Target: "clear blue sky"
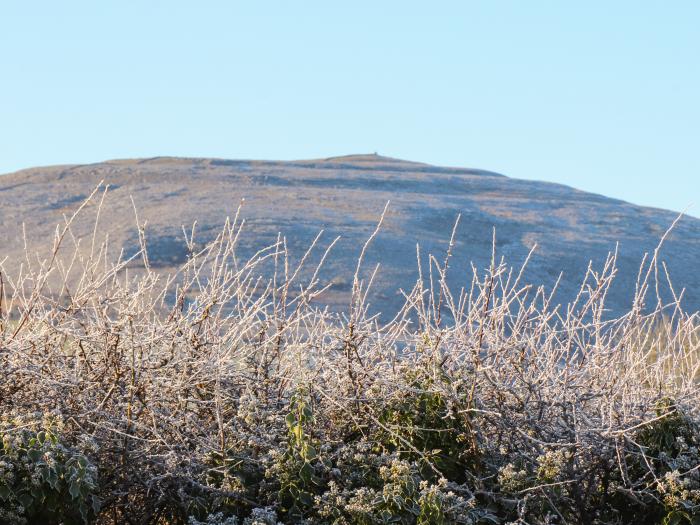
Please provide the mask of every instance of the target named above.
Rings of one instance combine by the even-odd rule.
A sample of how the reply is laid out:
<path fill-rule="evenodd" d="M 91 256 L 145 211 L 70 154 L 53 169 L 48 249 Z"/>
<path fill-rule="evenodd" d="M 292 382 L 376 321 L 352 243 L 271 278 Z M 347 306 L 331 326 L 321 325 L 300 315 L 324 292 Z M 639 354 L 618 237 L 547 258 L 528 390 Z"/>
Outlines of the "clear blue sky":
<path fill-rule="evenodd" d="M 598 1 L 346 1 L 45 1 L 2 2 L 0 14 L 0 173 L 45 164 L 93 162 L 113 158 L 165 155 L 237 158 L 294 159 L 377 151 L 381 154 L 437 164 L 485 168 L 515 177 L 554 181 L 638 203 L 679 210 L 694 202 L 690 214 L 700 216 L 700 1 Z"/>

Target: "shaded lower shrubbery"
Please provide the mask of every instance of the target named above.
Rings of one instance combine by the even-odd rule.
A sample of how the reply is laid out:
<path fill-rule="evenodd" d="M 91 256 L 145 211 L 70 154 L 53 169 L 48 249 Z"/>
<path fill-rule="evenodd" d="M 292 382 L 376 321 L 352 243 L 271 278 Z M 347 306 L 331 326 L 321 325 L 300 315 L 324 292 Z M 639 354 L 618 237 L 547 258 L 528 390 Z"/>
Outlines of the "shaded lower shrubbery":
<path fill-rule="evenodd" d="M 700 455 L 698 448 L 700 433 L 694 424 L 665 399 L 658 401 L 658 419 L 621 440 L 614 437 L 594 448 L 554 443 L 531 445 L 535 461 L 524 461 L 518 452 L 509 453 L 501 448 L 511 439 L 484 444 L 480 454 L 471 437 L 464 436 L 463 423 L 452 421 L 439 393 L 430 393 L 430 403 L 442 409 L 434 414 L 441 421 L 433 427 L 420 426 L 430 412 L 425 406 L 425 390 L 401 400 L 400 426 L 385 426 L 401 433 L 395 434 L 372 424 L 372 418 L 365 419 L 365 428 L 351 426 L 334 441 L 327 442 L 313 437 L 315 420 L 311 410 L 297 398 L 287 419 L 289 431 L 286 450 L 262 461 L 267 468 L 259 473 L 256 489 L 251 495 L 291 523 L 475 523 L 696 523 L 700 518 Z M 456 468 L 457 460 L 444 463 L 448 468 L 440 470 L 443 451 L 450 450 L 449 459 L 464 458 L 464 468 Z M 241 503 L 234 503 L 227 517 L 241 511 Z M 427 436 L 433 432 L 442 448 L 436 448 Z M 385 414 L 387 408 L 364 407 Z M 228 474 L 235 477 L 239 472 L 235 466 Z"/>
<path fill-rule="evenodd" d="M 521 285 L 507 267 L 495 263 L 457 296 L 445 284 L 446 265 L 430 261 L 432 276 L 407 293 L 406 307 L 392 322 L 380 323 L 366 308 L 367 287 L 358 267 L 347 317 L 314 308 L 313 300 L 322 287 L 315 271 L 304 272 L 312 255 L 302 258 L 298 272 L 282 243 L 244 262 L 233 257 L 239 225 L 229 222 L 215 241 L 192 256 L 171 282 L 147 270 L 126 277 L 127 260 L 106 264 L 106 245 L 93 245 L 69 259 L 61 257 L 60 242 L 70 237 L 70 223 L 58 233 L 54 255 L 44 264 L 0 280 L 0 400 L 2 445 L 0 463 L 0 523 L 246 524 L 573 524 L 700 523 L 700 390 L 697 383 L 698 327 L 696 315 L 684 313 L 678 305 L 645 309 L 645 291 L 653 288 L 655 257 L 641 270 L 637 298 L 628 316 L 605 321 L 605 292 L 615 272 L 612 258 L 600 273 L 587 274 L 578 299 L 561 313 L 543 290 Z M 280 270 L 270 282 L 256 279 L 271 268 Z"/>
<path fill-rule="evenodd" d="M 372 418 L 356 417 L 367 426 L 334 427 L 337 439 L 324 442 L 315 426 L 318 422 L 308 400 L 301 392 L 294 396 L 285 419 L 288 435 L 274 448 L 263 447 L 257 456 L 244 446 L 228 448 L 226 457 L 208 458 L 209 476 L 202 470 L 208 490 L 187 492 L 187 485 L 170 487 L 170 510 L 154 521 L 217 524 L 338 523 L 368 524 L 379 523 L 423 524 L 480 523 L 677 523 L 698 523 L 700 496 L 698 429 L 668 398 L 657 402 L 659 419 L 633 434 L 637 452 L 620 442 L 625 471 L 619 470 L 618 458 L 595 451 L 584 452 L 572 447 L 542 446 L 535 462 L 507 462 L 509 455 L 479 456 L 470 437 L 466 439 L 458 423 L 449 426 L 450 415 L 439 393 L 430 393 L 430 404 L 439 408 L 433 415 L 441 421 L 436 427 L 420 426 L 426 422 L 425 391 L 401 399 L 399 419 L 405 442 L 389 431 L 394 423 L 371 424 Z M 96 467 L 78 448 L 99 453 L 88 437 L 76 449 L 60 443 L 55 422 L 15 418 L 4 421 L 3 454 L 1 462 L 0 514 L 3 523 L 78 523 L 94 521 L 101 508 Z M 440 458 L 446 449 L 469 464 L 456 469 L 457 461 L 447 461 L 447 469 L 440 470 Z M 383 415 L 397 408 L 366 407 Z M 443 448 L 432 448 L 430 432 Z M 261 439 L 280 439 L 272 432 Z M 157 502 L 145 500 L 140 503 L 146 507 Z M 601 444 L 601 451 L 614 444 Z M 245 439 L 231 442 L 244 445 Z"/>
<path fill-rule="evenodd" d="M 31 415 L 4 415 L 0 421 L 0 433 L 2 440 L 0 451 L 0 523 L 80 523 L 90 521 L 100 511 L 100 502 L 97 492 L 96 468 L 85 455 L 78 450 L 63 443 L 60 438 L 59 422 L 50 418 L 41 420 Z M 89 448 L 91 443 L 82 443 Z"/>

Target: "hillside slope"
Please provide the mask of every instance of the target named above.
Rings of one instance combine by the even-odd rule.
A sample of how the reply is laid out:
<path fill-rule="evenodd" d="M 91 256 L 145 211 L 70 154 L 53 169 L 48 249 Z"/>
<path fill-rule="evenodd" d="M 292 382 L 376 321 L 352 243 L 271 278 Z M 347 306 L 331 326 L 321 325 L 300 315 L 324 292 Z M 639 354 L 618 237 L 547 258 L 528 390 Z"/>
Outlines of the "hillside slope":
<path fill-rule="evenodd" d="M 527 282 L 552 286 L 562 271 L 563 277 L 556 300 L 565 302 L 574 297 L 590 260 L 599 267 L 619 241 L 619 274 L 607 303 L 617 313 L 629 307 L 642 254 L 653 250 L 676 216 L 673 212 L 639 206 L 555 184 L 514 179 L 486 171 L 439 167 L 372 155 L 358 155 L 325 159 L 286 162 L 209 159 L 161 158 L 111 161 L 96 164 L 34 168 L 0 177 L 0 259 L 10 271 L 24 260 L 21 222 L 25 224 L 30 249 L 46 246 L 63 214 L 72 212 L 101 180 L 110 185 L 100 229 L 110 232 L 110 246 L 132 254 L 138 238 L 130 196 L 134 199 L 141 221 L 148 221 L 147 233 L 151 265 L 168 272 L 188 257 L 181 227 L 189 229 L 196 219 L 200 242 L 212 238 L 228 216 L 234 215 L 242 198 L 246 226 L 240 242 L 241 253 L 245 255 L 276 241 L 278 232 L 286 236 L 293 255 L 299 257 L 321 228 L 325 230 L 321 243 L 325 247 L 336 235 L 342 235 L 322 274 L 334 284 L 322 300 L 336 309 L 345 309 L 357 257 L 387 201 L 391 200 L 386 222 L 369 253 L 366 268 L 382 262 L 372 301 L 375 309 L 390 314 L 403 301 L 398 288 L 410 289 L 417 278 L 416 243 L 420 243 L 422 254 L 432 253 L 442 260 L 456 215 L 462 216 L 450 272 L 452 282 L 466 284 L 471 277 L 470 261 L 483 268 L 491 258 L 492 228 L 496 227 L 497 253 L 514 266 L 520 265 L 535 242 L 539 246 L 525 276 Z M 700 256 L 700 219 L 683 217 L 662 251 L 677 290 L 686 288 L 684 306 L 690 310 L 700 309 L 700 275 L 695 268 Z M 92 235 L 90 210 L 78 225 L 78 235 Z"/>

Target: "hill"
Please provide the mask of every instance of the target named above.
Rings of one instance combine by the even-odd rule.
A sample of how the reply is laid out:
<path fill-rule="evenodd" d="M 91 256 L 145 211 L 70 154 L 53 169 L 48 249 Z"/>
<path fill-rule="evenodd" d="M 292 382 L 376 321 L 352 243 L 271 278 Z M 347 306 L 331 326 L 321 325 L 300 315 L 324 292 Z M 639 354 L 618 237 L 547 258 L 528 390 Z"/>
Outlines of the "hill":
<path fill-rule="evenodd" d="M 591 260 L 594 269 L 602 266 L 608 253 L 618 248 L 618 276 L 606 303 L 616 313 L 630 307 L 639 265 L 645 252 L 652 252 L 677 213 L 640 206 L 556 184 L 515 179 L 483 170 L 441 167 L 373 155 L 353 155 L 323 159 L 296 161 L 269 161 L 158 157 L 150 159 L 116 160 L 93 164 L 34 168 L 0 176 L 0 259 L 9 271 L 24 261 L 23 221 L 30 249 L 48 246 L 56 225 L 85 199 L 101 180 L 109 184 L 100 229 L 109 232 L 111 249 L 133 253 L 139 241 L 131 200 L 132 196 L 141 221 L 145 221 L 151 266 L 168 273 L 188 257 L 183 231 L 197 221 L 198 240 L 203 243 L 217 234 L 227 216 L 233 216 L 243 198 L 242 216 L 247 221 L 240 239 L 240 253 L 246 256 L 276 241 L 278 232 L 285 236 L 293 256 L 299 258 L 322 228 L 322 247 L 341 234 L 321 275 L 334 283 L 321 300 L 340 311 L 346 307 L 357 257 L 387 201 L 392 201 L 384 224 L 368 254 L 365 269 L 382 262 L 372 297 L 373 309 L 389 314 L 403 302 L 399 287 L 410 291 L 417 277 L 416 243 L 420 244 L 425 271 L 429 252 L 442 261 L 457 214 L 461 214 L 449 275 L 453 283 L 469 283 L 472 261 L 478 269 L 488 265 L 492 254 L 492 231 L 495 226 L 497 255 L 518 267 L 536 242 L 538 247 L 525 274 L 526 281 L 551 287 L 564 272 L 555 298 L 562 303 L 574 298 Z M 685 287 L 684 306 L 689 310 L 700 310 L 700 274 L 694 270 L 700 257 L 700 220 L 684 216 L 668 239 L 662 252 L 677 291 Z M 77 225 L 78 236 L 91 237 L 94 205 Z"/>

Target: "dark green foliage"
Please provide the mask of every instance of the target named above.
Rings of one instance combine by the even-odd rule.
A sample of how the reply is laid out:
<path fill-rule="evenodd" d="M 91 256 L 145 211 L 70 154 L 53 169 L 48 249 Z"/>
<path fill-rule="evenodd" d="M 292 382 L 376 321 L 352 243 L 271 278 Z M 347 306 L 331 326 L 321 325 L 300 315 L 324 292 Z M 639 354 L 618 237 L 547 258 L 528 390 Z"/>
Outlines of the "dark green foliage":
<path fill-rule="evenodd" d="M 466 481 L 469 472 L 474 472 L 478 464 L 478 451 L 471 423 L 467 415 L 468 397 L 467 392 L 457 392 L 453 401 L 449 404 L 443 389 L 449 386 L 449 378 L 442 373 L 435 379 L 419 371 L 410 373 L 407 379 L 407 392 L 396 396 L 382 413 L 380 421 L 385 425 L 378 439 L 388 451 L 400 451 L 400 456 L 420 463 L 423 476 L 431 480 L 441 476 L 459 483 Z"/>
<path fill-rule="evenodd" d="M 314 503 L 313 496 L 323 482 L 316 473 L 319 456 L 314 440 L 310 434 L 310 428 L 314 421 L 313 412 L 304 391 L 301 390 L 291 398 L 290 410 L 285 419 L 288 431 L 286 451 L 280 460 L 279 469 L 279 479 L 280 487 L 279 496 L 282 510 L 290 516 L 295 517 L 302 517 L 311 509 Z"/>
<path fill-rule="evenodd" d="M 2 447 L 0 451 L 0 510 L 4 521 L 22 523 L 68 524 L 86 523 L 99 511 L 100 503 L 97 493 L 96 469 L 87 457 L 76 450 L 63 444 L 54 428 L 49 425 L 41 425 L 35 430 L 24 425 L 14 428 L 11 420 L 3 422 L 2 437 Z"/>

